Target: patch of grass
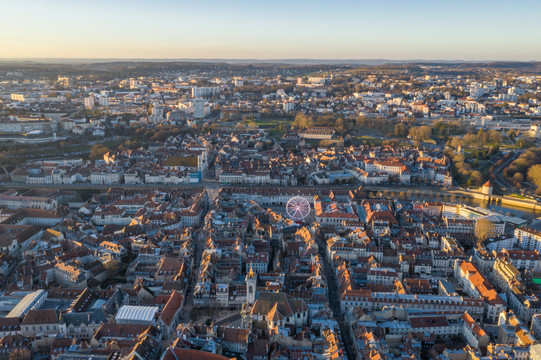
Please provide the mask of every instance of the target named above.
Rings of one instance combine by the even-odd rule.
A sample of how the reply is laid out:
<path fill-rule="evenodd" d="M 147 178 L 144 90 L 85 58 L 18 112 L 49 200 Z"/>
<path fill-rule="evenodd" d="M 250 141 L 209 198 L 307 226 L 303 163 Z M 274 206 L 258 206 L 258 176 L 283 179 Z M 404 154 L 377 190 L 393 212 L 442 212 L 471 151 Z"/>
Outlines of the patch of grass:
<path fill-rule="evenodd" d="M 291 127 L 292 120 L 281 118 L 263 118 L 259 119 L 251 119 L 246 122 L 249 127 L 258 128 L 267 131 L 270 137 L 277 138 L 281 138 L 286 131 Z"/>
<path fill-rule="evenodd" d="M 384 140 L 375 137 L 362 135 L 364 136 L 358 136 L 352 140 L 355 145 L 359 145 L 364 144 L 369 145 L 373 145 L 380 146 L 383 141 Z"/>
<path fill-rule="evenodd" d="M 254 126 L 262 128 L 276 127 L 281 125 L 290 126 L 291 126 L 292 122 L 292 121 L 288 119 L 278 118 L 262 118 L 258 119 L 251 119 L 247 121 L 250 126 Z"/>
<path fill-rule="evenodd" d="M 271 129 L 267 131 L 270 137 L 277 138 L 282 138 L 283 134 L 284 136 L 285 131 L 277 129 Z"/>

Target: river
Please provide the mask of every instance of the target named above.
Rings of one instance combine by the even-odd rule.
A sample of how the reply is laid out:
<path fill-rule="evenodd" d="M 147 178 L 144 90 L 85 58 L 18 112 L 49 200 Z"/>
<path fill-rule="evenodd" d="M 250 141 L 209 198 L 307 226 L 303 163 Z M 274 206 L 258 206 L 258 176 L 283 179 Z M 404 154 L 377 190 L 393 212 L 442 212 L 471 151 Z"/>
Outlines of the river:
<path fill-rule="evenodd" d="M 528 220 L 531 220 L 541 216 L 541 211 L 535 211 L 520 207 L 505 206 L 485 203 L 479 200 L 471 200 L 467 203 L 476 206 L 478 206 L 506 215 L 521 217 Z"/>

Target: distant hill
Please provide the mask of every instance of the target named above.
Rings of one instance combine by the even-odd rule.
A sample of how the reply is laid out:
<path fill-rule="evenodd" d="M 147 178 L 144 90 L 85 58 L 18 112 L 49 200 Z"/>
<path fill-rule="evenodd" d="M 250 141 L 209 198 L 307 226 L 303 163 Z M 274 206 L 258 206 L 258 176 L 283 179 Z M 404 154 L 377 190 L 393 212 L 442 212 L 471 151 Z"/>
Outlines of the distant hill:
<path fill-rule="evenodd" d="M 456 60 L 433 60 L 429 61 L 421 60 L 355 59 L 181 59 L 177 60 L 169 59 L 0 59 L 0 70 L 8 71 L 13 70 L 21 70 L 27 73 L 37 73 L 50 76 L 61 73 L 65 75 L 85 75 L 92 74 L 107 78 L 122 76 L 133 76 L 164 72 L 187 71 L 206 71 L 230 73 L 241 75 L 250 75 L 259 74 L 262 70 L 272 76 L 280 74 L 290 76 L 294 76 L 342 68 L 361 69 L 365 72 L 370 72 L 374 66 L 374 70 L 393 69 L 408 69 L 412 72 L 437 73 L 441 72 L 452 73 L 469 73 L 486 72 L 487 68 L 496 71 L 541 74 L 541 62 L 515 62 L 511 61 L 483 62 L 472 62 Z"/>
<path fill-rule="evenodd" d="M 378 59 L 219 59 L 190 58 L 172 59 L 89 59 L 82 58 L 78 59 L 46 58 L 24 59 L 4 59 L 0 58 L 0 64 L 5 63 L 46 64 L 87 64 L 110 63 L 128 64 L 147 63 L 203 63 L 210 64 L 214 63 L 235 64 L 277 64 L 300 65 L 373 65 L 396 64 L 438 64 L 442 65 L 455 64 L 475 64 L 490 65 L 496 67 L 512 68 L 521 67 L 529 67 L 541 64 L 541 62 L 535 61 L 528 62 L 520 61 L 481 61 L 447 60 L 443 59 L 435 60 L 414 59 L 406 60 Z"/>

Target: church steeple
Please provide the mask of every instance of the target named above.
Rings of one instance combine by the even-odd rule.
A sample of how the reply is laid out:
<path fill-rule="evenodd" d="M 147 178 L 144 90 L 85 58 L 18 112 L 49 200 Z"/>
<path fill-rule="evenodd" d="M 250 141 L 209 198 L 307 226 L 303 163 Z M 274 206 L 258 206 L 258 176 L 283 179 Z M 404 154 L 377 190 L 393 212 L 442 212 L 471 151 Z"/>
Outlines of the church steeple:
<path fill-rule="evenodd" d="M 245 279 L 247 288 L 247 303 L 251 305 L 255 302 L 256 292 L 257 281 L 257 277 L 253 270 L 253 266 L 251 262 L 250 266 L 250 270 Z"/>

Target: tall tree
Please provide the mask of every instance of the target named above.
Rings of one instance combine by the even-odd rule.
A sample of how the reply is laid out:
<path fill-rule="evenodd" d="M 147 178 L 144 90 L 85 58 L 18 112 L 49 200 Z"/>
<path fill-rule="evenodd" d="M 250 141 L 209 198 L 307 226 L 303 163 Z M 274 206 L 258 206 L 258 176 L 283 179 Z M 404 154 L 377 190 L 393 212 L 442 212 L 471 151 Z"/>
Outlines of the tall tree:
<path fill-rule="evenodd" d="M 530 167 L 527 174 L 529 180 L 535 185 L 539 188 L 541 187 L 541 164 L 537 164 Z"/>
<path fill-rule="evenodd" d="M 485 218 L 481 218 L 476 221 L 475 229 L 475 233 L 476 237 L 480 240 L 484 240 L 488 238 L 492 235 L 494 231 L 494 227 L 491 221 Z"/>

